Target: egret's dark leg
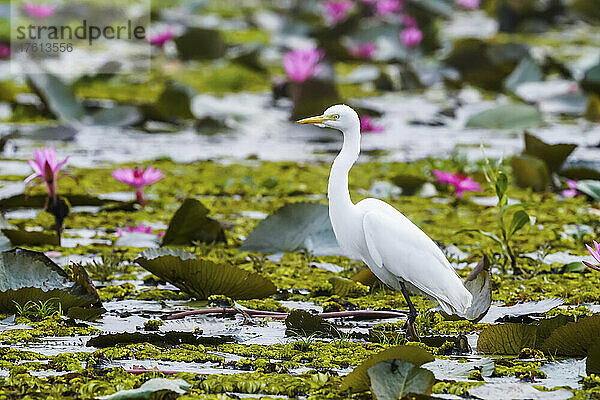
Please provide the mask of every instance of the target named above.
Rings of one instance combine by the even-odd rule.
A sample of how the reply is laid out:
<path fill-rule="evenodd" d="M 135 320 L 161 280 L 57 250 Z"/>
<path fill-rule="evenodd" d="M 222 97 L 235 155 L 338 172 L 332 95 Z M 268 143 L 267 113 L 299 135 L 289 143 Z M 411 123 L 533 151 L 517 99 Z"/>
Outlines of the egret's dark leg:
<path fill-rule="evenodd" d="M 411 340 L 415 341 L 419 341 L 419 338 L 414 327 L 414 323 L 418 314 L 416 309 L 410 299 L 409 293 L 403 281 L 400 281 L 401 291 L 408 305 L 409 309 L 408 317 L 405 326 L 407 334 Z"/>

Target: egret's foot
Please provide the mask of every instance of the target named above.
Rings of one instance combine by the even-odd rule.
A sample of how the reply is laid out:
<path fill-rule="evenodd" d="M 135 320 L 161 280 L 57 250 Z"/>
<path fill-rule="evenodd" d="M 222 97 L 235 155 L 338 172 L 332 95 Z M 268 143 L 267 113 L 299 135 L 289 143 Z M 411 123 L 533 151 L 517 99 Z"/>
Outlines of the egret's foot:
<path fill-rule="evenodd" d="M 412 313 L 412 312 L 408 314 L 408 317 L 404 327 L 406 338 L 407 340 L 412 341 L 419 342 L 420 340 L 415 327 L 415 321 L 418 314 L 416 312 Z"/>

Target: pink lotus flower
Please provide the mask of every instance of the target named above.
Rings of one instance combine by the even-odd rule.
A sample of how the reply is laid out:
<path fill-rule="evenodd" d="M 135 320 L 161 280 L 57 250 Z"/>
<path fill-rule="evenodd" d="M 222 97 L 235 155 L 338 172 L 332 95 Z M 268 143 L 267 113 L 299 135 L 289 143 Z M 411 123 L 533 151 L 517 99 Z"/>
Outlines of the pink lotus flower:
<path fill-rule="evenodd" d="M 596 262 L 600 263 L 600 244 L 595 241 L 593 241 L 594 246 L 595 250 L 590 247 L 590 246 L 586 244 L 586 247 L 589 252 L 596 261 Z M 590 268 L 595 270 L 600 271 L 600 267 L 596 265 L 594 265 L 586 261 L 582 261 L 586 266 Z"/>
<path fill-rule="evenodd" d="M 119 181 L 127 184 L 136 188 L 136 198 L 139 203 L 143 205 L 147 203 L 144 197 L 143 187 L 154 183 L 164 178 L 164 175 L 160 169 L 156 169 L 150 166 L 144 170 L 141 166 L 135 169 L 127 168 L 120 168 L 112 172 L 112 176 Z"/>
<path fill-rule="evenodd" d="M 166 42 L 174 38 L 174 33 L 171 27 L 167 27 L 164 31 L 153 34 L 148 37 L 148 41 L 150 44 L 160 48 L 162 48 Z"/>
<path fill-rule="evenodd" d="M 2 59 L 9 58 L 10 56 L 11 51 L 10 47 L 0 43 L 0 59 Z"/>
<path fill-rule="evenodd" d="M 325 10 L 327 17 L 328 21 L 333 24 L 337 24 L 343 21 L 347 18 L 349 12 L 353 6 L 353 2 L 349 0 L 327 0 L 324 4 Z"/>
<path fill-rule="evenodd" d="M 385 129 L 383 126 L 374 124 L 371 117 L 370 117 L 366 115 L 360 118 L 360 132 L 363 133 L 371 132 L 372 133 L 380 133 L 384 131 Z"/>
<path fill-rule="evenodd" d="M 398 11 L 402 8 L 402 4 L 400 0 L 377 0 L 375 3 L 375 13 L 380 16 L 384 16 L 392 14 Z"/>
<path fill-rule="evenodd" d="M 54 15 L 55 9 L 53 5 L 45 4 L 26 3 L 23 7 L 23 9 L 26 13 L 32 17 L 42 19 Z"/>
<path fill-rule="evenodd" d="M 465 191 L 470 192 L 478 192 L 483 190 L 480 185 L 470 177 L 456 173 L 444 172 L 436 169 L 433 172 L 439 182 L 446 183 L 454 186 L 456 193 L 458 199 L 462 198 Z"/>
<path fill-rule="evenodd" d="M 142 223 L 141 223 L 136 227 L 126 227 L 124 232 L 122 229 L 116 228 L 116 232 L 119 237 L 123 236 L 124 233 L 130 233 L 135 232 L 139 233 L 152 234 L 152 229 L 150 226 L 146 226 Z M 164 232 L 158 232 L 156 235 L 160 237 L 164 235 Z"/>
<path fill-rule="evenodd" d="M 36 186 L 45 183 L 48 195 L 55 203 L 57 198 L 57 180 L 65 176 L 59 176 L 60 169 L 64 166 L 68 159 L 68 156 L 62 162 L 57 162 L 55 149 L 51 148 L 42 148 L 44 149 L 34 151 L 34 160 L 27 160 L 34 172 L 24 180 L 25 185 L 36 179 L 39 181 L 33 186 Z"/>
<path fill-rule="evenodd" d="M 376 45 L 373 43 L 366 43 L 362 44 L 359 44 L 348 49 L 349 54 L 354 57 L 358 59 L 372 59 L 376 50 Z"/>
<path fill-rule="evenodd" d="M 314 49 L 300 49 L 288 52 L 284 55 L 283 64 L 285 70 L 288 77 L 294 82 L 301 83 L 315 76 L 320 70 L 319 62 L 324 55 L 322 51 L 312 48 Z"/>
<path fill-rule="evenodd" d="M 402 17 L 402 22 L 405 28 L 412 27 L 417 27 L 417 22 L 415 18 L 410 16 L 411 15 L 403 14 Z"/>
<path fill-rule="evenodd" d="M 570 198 L 575 197 L 577 196 L 579 192 L 577 190 L 577 183 L 579 183 L 575 180 L 567 180 L 567 185 L 570 189 L 563 190 L 561 191 L 561 195 L 566 198 Z"/>
<path fill-rule="evenodd" d="M 413 48 L 419 45 L 422 40 L 423 36 L 421 31 L 418 27 L 414 26 L 407 27 L 400 33 L 401 39 L 405 46 L 409 48 Z"/>
<path fill-rule="evenodd" d="M 456 0 L 456 3 L 462 7 L 464 8 L 471 9 L 475 9 L 479 8 L 480 4 L 480 0 Z"/>

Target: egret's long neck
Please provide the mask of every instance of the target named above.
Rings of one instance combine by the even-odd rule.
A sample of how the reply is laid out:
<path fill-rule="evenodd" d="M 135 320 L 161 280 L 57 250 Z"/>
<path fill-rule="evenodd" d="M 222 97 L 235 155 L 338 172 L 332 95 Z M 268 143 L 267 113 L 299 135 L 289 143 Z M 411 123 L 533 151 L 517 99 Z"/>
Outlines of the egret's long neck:
<path fill-rule="evenodd" d="M 359 124 L 357 123 L 351 127 L 351 131 L 345 132 L 343 145 L 340 152 L 334 161 L 330 173 L 328 185 L 328 194 L 330 213 L 333 208 L 340 210 L 348 209 L 353 206 L 350 196 L 348 186 L 348 175 L 349 171 L 359 156 L 360 148 L 360 132 Z"/>

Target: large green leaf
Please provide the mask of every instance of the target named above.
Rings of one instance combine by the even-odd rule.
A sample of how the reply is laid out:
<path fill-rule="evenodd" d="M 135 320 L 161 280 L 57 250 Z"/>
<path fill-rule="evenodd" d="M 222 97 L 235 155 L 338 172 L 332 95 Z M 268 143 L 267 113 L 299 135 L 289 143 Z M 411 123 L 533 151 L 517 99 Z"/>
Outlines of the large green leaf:
<path fill-rule="evenodd" d="M 591 197 L 596 200 L 600 200 L 600 181 L 594 180 L 582 180 L 577 183 L 577 190 Z"/>
<path fill-rule="evenodd" d="M 535 127 L 539 126 L 542 121 L 542 114 L 537 108 L 529 105 L 519 104 L 511 104 L 498 106 L 494 108 L 482 111 L 470 117 L 466 123 L 466 127 L 471 128 L 494 129 L 521 129 Z"/>
<path fill-rule="evenodd" d="M 554 330 L 546 340 L 542 344 L 540 349 L 553 355 L 572 357 L 585 357 L 594 344 L 596 344 L 600 335 L 600 314 L 590 316 L 579 319 L 577 322 L 571 322 Z"/>
<path fill-rule="evenodd" d="M 7 238 L 13 246 L 31 245 L 35 245 L 39 246 L 44 245 L 50 245 L 59 246 L 60 244 L 59 239 L 56 233 L 50 233 L 39 231 L 28 231 L 16 229 L 2 229 L 2 234 Z"/>
<path fill-rule="evenodd" d="M 539 158 L 528 155 L 516 155 L 511 158 L 510 162 L 515 180 L 516 185 L 522 188 L 531 188 L 535 191 L 540 192 L 547 190 L 550 184 L 550 174 L 547 166 L 545 162 Z"/>
<path fill-rule="evenodd" d="M 82 105 L 77 99 L 72 89 L 64 83 L 56 76 L 48 73 L 37 73 L 28 75 L 28 81 L 30 86 L 33 90 L 41 99 L 51 113 L 59 119 L 69 121 L 80 120 L 85 116 L 86 112 Z"/>
<path fill-rule="evenodd" d="M 403 346 L 395 346 L 382 351 L 370 357 L 357 367 L 344 378 L 341 384 L 342 390 L 350 390 L 353 392 L 360 392 L 369 390 L 370 386 L 370 382 L 368 370 L 375 365 L 381 362 L 389 360 L 403 360 L 408 362 L 417 367 L 429 362 L 434 361 L 435 358 L 427 351 L 419 347 L 402 345 Z"/>
<path fill-rule="evenodd" d="M 0 199 L 0 209 L 19 208 L 23 207 L 28 208 L 42 208 L 45 206 L 47 199 L 47 195 L 33 195 L 27 196 L 23 194 L 13 196 Z M 101 199 L 95 196 L 80 194 L 68 194 L 60 196 L 66 198 L 71 206 L 101 206 L 110 203 L 119 203 L 112 200 Z"/>
<path fill-rule="evenodd" d="M 525 154 L 536 157 L 544 161 L 551 173 L 559 171 L 562 166 L 571 153 L 574 151 L 577 146 L 576 144 L 570 144 L 562 143 L 551 145 L 544 142 L 538 138 L 526 132 L 524 137 L 525 143 L 525 148 L 523 152 Z"/>
<path fill-rule="evenodd" d="M 327 334 L 333 333 L 334 329 L 331 324 L 325 322 L 322 316 L 314 315 L 304 310 L 299 310 L 295 309 L 290 312 L 285 321 L 286 329 L 286 335 L 305 336 L 318 333 Z"/>
<path fill-rule="evenodd" d="M 178 245 L 185 246 L 190 245 L 194 242 L 210 243 L 217 242 L 226 242 L 225 234 L 219 222 L 211 218 L 207 217 L 209 211 L 200 201 L 193 199 L 186 199 L 180 207 L 175 213 L 170 222 L 162 241 L 162 245 Z"/>
<path fill-rule="evenodd" d="M 194 119 L 191 109 L 191 103 L 193 98 L 196 94 L 195 90 L 189 86 L 180 83 L 169 81 L 155 103 L 148 108 L 150 118 L 161 120 L 186 119 Z"/>
<path fill-rule="evenodd" d="M 343 251 L 338 246 L 329 217 L 328 206 L 316 203 L 291 203 L 285 205 L 263 220 L 259 224 L 249 235 L 240 248 L 240 250 L 266 253 L 289 252 L 307 250 L 316 256 L 335 255 L 343 255 Z"/>
<path fill-rule="evenodd" d="M 219 58 L 225 55 L 226 46 L 220 31 L 212 29 L 208 29 L 197 27 L 190 27 L 180 36 L 175 38 L 175 42 L 179 56 L 183 60 L 211 60 Z"/>
<path fill-rule="evenodd" d="M 484 354 L 518 354 L 522 348 L 535 348 L 537 327 L 535 325 L 511 323 L 492 325 L 487 327 L 481 332 L 477 342 L 477 351 Z"/>
<path fill-rule="evenodd" d="M 593 374 L 600 375 L 600 342 L 596 342 L 589 348 L 587 353 L 586 368 L 586 372 L 588 375 Z"/>
<path fill-rule="evenodd" d="M 97 308 L 101 306 L 100 300 L 87 275 L 82 268 L 76 270 L 76 277 L 73 281 L 60 267 L 42 253 L 23 249 L 18 248 L 0 253 L 0 312 L 8 312 L 12 313 L 16 312 L 15 302 L 22 306 L 29 301 L 44 301 L 52 299 L 61 305 L 62 310 L 68 312 L 70 308 Z"/>
<path fill-rule="evenodd" d="M 567 168 L 560 171 L 560 175 L 566 178 L 576 180 L 600 180 L 600 171 L 591 168 L 581 167 L 570 167 L 572 168 Z"/>
<path fill-rule="evenodd" d="M 435 382 L 435 378 L 432 372 L 424 368 L 418 367 L 407 361 L 400 359 L 392 359 L 378 363 L 368 369 L 368 375 L 370 379 L 371 389 L 376 400 L 398 400 L 409 393 L 422 394 L 430 394 L 432 386 Z"/>
<path fill-rule="evenodd" d="M 510 236 L 514 235 L 517 232 L 525 225 L 530 222 L 530 218 L 528 214 L 523 210 L 517 210 L 513 215 L 508 231 Z"/>
<path fill-rule="evenodd" d="M 514 92 L 519 85 L 526 82 L 534 82 L 541 81 L 544 75 L 540 66 L 530 57 L 525 57 L 521 61 L 515 69 L 506 79 L 503 86 L 509 91 Z"/>
<path fill-rule="evenodd" d="M 224 295 L 236 299 L 248 299 L 268 297 L 276 292 L 276 287 L 270 280 L 258 274 L 246 271 L 232 265 L 222 264 L 206 259 L 196 258 L 194 254 L 183 251 L 163 248 L 161 249 L 149 249 L 139 254 L 135 261 L 144 268 L 161 278 L 171 283 L 187 293 L 194 296 L 198 299 L 204 300 L 213 295 Z"/>
<path fill-rule="evenodd" d="M 122 127 L 134 125 L 140 122 L 144 118 L 138 107 L 131 105 L 116 105 L 112 107 L 101 109 L 90 116 L 86 121 L 88 123 L 93 125 Z"/>
<path fill-rule="evenodd" d="M 110 395 L 98 397 L 99 399 L 106 400 L 125 400 L 159 398 L 175 398 L 190 391 L 191 385 L 182 379 L 153 378 L 143 383 L 139 388 L 135 389 L 121 390 Z"/>

